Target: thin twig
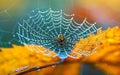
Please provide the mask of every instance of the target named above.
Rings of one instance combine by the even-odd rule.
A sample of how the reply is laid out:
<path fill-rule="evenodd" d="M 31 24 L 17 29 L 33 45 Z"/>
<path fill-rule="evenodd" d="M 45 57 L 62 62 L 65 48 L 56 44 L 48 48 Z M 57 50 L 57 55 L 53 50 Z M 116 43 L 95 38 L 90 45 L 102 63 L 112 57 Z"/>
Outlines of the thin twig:
<path fill-rule="evenodd" d="M 63 63 L 63 61 L 59 61 L 61 62 L 57 62 L 49 64 L 42 66 L 40 66 L 34 67 L 26 71 L 16 74 L 17 75 L 21 75 L 34 71 L 45 68 L 51 66 L 57 65 Z"/>

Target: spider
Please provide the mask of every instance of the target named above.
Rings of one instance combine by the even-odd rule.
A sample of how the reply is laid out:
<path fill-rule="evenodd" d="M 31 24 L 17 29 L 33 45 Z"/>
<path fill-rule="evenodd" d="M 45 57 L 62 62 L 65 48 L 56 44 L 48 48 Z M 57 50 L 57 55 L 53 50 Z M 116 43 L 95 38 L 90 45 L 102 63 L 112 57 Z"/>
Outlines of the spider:
<path fill-rule="evenodd" d="M 66 40 L 64 36 L 65 35 L 59 34 L 57 39 L 53 38 L 52 39 L 61 47 L 65 46 L 66 44 Z"/>

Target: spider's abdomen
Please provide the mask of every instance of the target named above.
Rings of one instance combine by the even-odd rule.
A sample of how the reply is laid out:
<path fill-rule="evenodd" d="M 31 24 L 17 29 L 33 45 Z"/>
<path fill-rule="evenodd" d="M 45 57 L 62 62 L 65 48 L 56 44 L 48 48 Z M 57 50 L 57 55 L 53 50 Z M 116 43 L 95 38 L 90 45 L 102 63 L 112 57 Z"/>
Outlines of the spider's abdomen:
<path fill-rule="evenodd" d="M 57 41 L 58 45 L 62 46 L 61 47 L 66 45 L 66 40 L 64 38 L 63 40 L 59 39 Z"/>

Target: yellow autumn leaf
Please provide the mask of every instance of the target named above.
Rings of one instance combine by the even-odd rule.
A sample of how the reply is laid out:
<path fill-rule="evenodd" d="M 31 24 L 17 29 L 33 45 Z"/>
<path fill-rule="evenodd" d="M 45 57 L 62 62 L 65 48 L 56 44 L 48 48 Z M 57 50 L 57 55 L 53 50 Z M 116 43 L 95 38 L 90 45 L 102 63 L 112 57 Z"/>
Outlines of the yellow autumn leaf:
<path fill-rule="evenodd" d="M 88 56 L 87 57 L 83 56 L 83 59 L 82 57 L 81 62 L 86 63 L 91 63 L 98 67 L 107 72 L 108 75 L 120 75 L 120 29 L 119 27 L 115 27 L 113 28 L 108 28 L 108 29 L 98 33 L 95 35 L 91 34 L 86 38 L 81 40 L 76 43 L 73 49 L 73 53 L 76 52 L 80 53 L 78 52 L 84 53 L 80 55 L 88 54 Z M 87 52 L 88 51 L 90 52 Z"/>
<path fill-rule="evenodd" d="M 27 49 L 26 45 L 24 46 L 15 46 L 14 44 L 13 48 L 1 48 L 2 52 L 0 52 L 0 57 L 1 55 L 0 60 L 0 75 L 8 75 L 8 74 L 16 72 L 17 69 L 18 71 L 26 66 L 27 69 L 33 67 L 34 66 L 41 66 L 49 63 L 54 62 L 57 60 L 58 60 L 58 58 L 56 59 L 54 58 L 53 60 L 52 55 L 48 56 L 43 53 L 30 51 L 31 50 Z M 43 47 L 39 47 L 39 49 L 46 49 Z M 28 68 L 27 67 L 28 65 Z"/>

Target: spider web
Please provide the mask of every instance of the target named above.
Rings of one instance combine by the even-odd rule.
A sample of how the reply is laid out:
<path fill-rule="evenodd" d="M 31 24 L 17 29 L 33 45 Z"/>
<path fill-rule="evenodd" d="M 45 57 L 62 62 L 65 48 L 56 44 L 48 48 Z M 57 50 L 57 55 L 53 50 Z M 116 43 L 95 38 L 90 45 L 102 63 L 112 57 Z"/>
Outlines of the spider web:
<path fill-rule="evenodd" d="M 92 24 L 88 23 L 85 18 L 84 21 L 82 23 L 78 23 L 73 19 L 74 15 L 75 14 L 69 15 L 65 13 L 61 10 L 59 11 L 55 11 L 50 8 L 50 9 L 43 11 L 42 11 L 39 9 L 32 10 L 32 11 L 29 15 L 27 19 L 23 19 L 21 23 L 20 21 L 17 26 L 17 35 L 19 39 L 19 43 L 20 42 L 25 45 L 26 44 L 30 46 L 28 48 L 34 51 L 36 50 L 36 51 L 40 49 L 36 46 L 34 45 L 43 46 L 48 49 L 49 49 L 53 52 L 55 52 L 57 56 L 58 56 L 62 59 L 67 58 L 65 57 L 70 56 L 69 53 L 71 52 L 74 45 L 76 41 L 77 41 L 81 38 L 85 38 L 91 33 L 96 33 L 98 29 L 95 25 L 96 25 L 96 23 Z M 58 35 L 60 34 L 64 35 L 67 40 L 66 43 L 67 44 L 63 47 L 59 47 L 57 43 L 51 38 L 58 38 Z M 41 52 L 45 52 L 45 50 L 40 50 Z M 51 53 L 49 52 L 48 53 L 44 53 L 48 55 Z"/>

